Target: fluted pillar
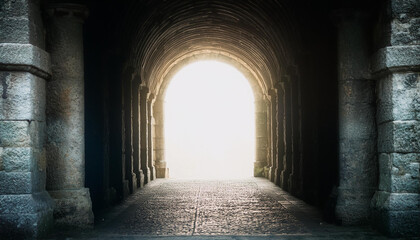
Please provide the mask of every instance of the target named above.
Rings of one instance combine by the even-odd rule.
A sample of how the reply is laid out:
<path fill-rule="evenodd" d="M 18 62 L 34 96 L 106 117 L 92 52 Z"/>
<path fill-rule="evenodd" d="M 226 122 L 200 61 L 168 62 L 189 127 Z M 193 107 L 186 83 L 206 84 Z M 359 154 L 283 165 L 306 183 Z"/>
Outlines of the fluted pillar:
<path fill-rule="evenodd" d="M 47 189 L 55 202 L 54 215 L 56 224 L 68 225 L 80 227 L 85 227 L 93 224 L 93 215 L 89 189 L 84 187 L 85 179 L 85 154 L 84 121 L 84 74 L 83 51 L 83 21 L 87 14 L 87 10 L 83 5 L 69 4 L 58 4 L 49 6 L 47 10 L 49 18 L 47 29 L 47 48 L 51 55 L 52 69 L 52 79 L 47 85 Z"/>

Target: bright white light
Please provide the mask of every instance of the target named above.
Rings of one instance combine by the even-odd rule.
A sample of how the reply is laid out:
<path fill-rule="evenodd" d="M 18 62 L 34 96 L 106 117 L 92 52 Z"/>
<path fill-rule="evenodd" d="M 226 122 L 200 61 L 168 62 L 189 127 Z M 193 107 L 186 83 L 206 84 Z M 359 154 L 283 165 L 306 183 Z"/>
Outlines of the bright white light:
<path fill-rule="evenodd" d="M 227 64 L 215 61 L 200 61 L 189 65 L 180 70 L 172 79 L 168 88 L 165 99 L 165 136 L 166 158 L 171 178 L 179 178 L 212 179 L 249 177 L 253 175 L 253 165 L 255 153 L 255 136 L 254 99 L 252 90 L 246 78 L 235 68 Z"/>

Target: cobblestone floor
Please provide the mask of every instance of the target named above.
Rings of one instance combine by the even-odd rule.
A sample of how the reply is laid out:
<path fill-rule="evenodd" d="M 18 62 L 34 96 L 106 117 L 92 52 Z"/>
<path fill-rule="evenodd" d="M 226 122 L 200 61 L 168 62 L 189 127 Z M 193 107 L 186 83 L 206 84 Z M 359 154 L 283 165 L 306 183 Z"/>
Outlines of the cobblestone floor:
<path fill-rule="evenodd" d="M 78 232 L 57 232 L 51 235 L 50 239 L 68 237 L 83 239 L 209 239 L 304 239 L 386 239 L 367 228 L 343 227 L 328 224 L 323 222 L 317 209 L 314 208 L 295 198 L 265 179 L 255 178 L 250 178 L 243 180 L 210 181 L 198 180 L 169 180 L 159 179 L 150 183 L 99 219 L 93 230 Z"/>

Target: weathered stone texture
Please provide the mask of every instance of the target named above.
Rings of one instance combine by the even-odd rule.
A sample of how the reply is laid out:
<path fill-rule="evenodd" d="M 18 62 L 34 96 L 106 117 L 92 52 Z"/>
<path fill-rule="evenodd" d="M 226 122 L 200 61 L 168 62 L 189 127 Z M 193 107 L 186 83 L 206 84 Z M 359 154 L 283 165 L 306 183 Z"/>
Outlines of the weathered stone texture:
<path fill-rule="evenodd" d="M 47 117 L 47 141 L 46 145 L 48 166 L 47 171 L 47 189 L 55 201 L 54 216 L 56 223 L 77 227 L 87 227 L 93 223 L 93 217 L 91 201 L 89 194 L 89 190 L 84 188 L 85 176 L 85 153 L 84 74 L 83 47 L 83 18 L 87 10 L 84 6 L 75 4 L 58 4 L 45 7 L 48 14 L 47 39 L 48 50 L 51 54 L 52 72 L 52 77 L 47 86 L 47 105 L 46 109 Z"/>
<path fill-rule="evenodd" d="M 419 73 L 414 73 L 410 72 L 408 73 L 395 73 L 384 78 L 378 81 L 378 102 L 377 100 L 378 107 L 377 120 L 379 124 L 382 123 L 394 120 L 420 120 L 420 77 Z"/>
<path fill-rule="evenodd" d="M 396 152 L 405 153 L 420 152 L 420 126 L 419 121 L 412 120 L 410 121 L 394 121 L 385 123 L 378 126 L 378 151 L 381 153 L 387 153 Z"/>
<path fill-rule="evenodd" d="M 39 1 L 19 0 L 5 0 L 0 2 L 0 95 L 0 187 L 0 235 L 2 239 L 23 239 L 39 237 L 51 227 L 53 219 L 52 212 L 53 203 L 45 189 L 45 171 L 46 167 L 44 146 L 45 132 L 45 80 L 51 74 L 49 55 L 44 50 L 44 34 L 39 5 Z"/>
<path fill-rule="evenodd" d="M 44 191 L 39 193 L 12 195 L 0 195 L 0 236 L 8 239 L 32 238 L 44 234 L 52 225 L 52 207 L 53 203 L 47 192 Z"/>
<path fill-rule="evenodd" d="M 68 226 L 69 224 L 83 228 L 88 228 L 92 227 L 91 223 L 94 221 L 93 217 L 93 213 L 91 209 L 91 201 L 90 196 L 89 189 L 85 188 L 74 190 L 69 190 L 49 191 L 49 192 L 55 203 L 54 214 L 55 223 L 59 225 Z"/>
<path fill-rule="evenodd" d="M 2 133 L 0 136 L 0 147 L 32 147 L 42 149 L 45 135 L 45 123 L 41 122 L 33 121 L 22 120 L 20 121 L 0 121 L 0 132 Z"/>
<path fill-rule="evenodd" d="M 31 169 L 31 163 L 36 162 L 33 149 L 28 147 L 23 147 L 25 148 L 4 148 L 2 152 L 3 153 L 0 153 L 2 159 L 4 163 L 4 170 L 7 172 L 13 172 L 11 171 L 19 172 L 30 171 Z"/>
<path fill-rule="evenodd" d="M 0 43 L 21 43 L 25 44 L 29 43 L 42 48 L 44 47 L 44 36 L 43 27 L 38 0 L 33 1 L 23 0 L 3 0 L 0 5 L 0 29 L 2 29 L 2 34 L 0 34 Z"/>
<path fill-rule="evenodd" d="M 420 187 L 419 167 L 420 161 L 420 154 L 416 153 L 412 153 L 406 154 L 397 153 L 387 154 L 384 153 L 379 155 L 379 166 L 381 174 L 379 180 L 379 190 L 384 191 L 396 193 L 404 192 L 413 193 L 419 193 Z"/>
<path fill-rule="evenodd" d="M 395 0 L 390 2 L 390 8 L 392 20 L 391 21 L 391 35 L 390 37 L 391 41 L 391 45 L 403 45 L 420 44 L 420 32 L 417 30 L 420 29 L 420 5 L 419 1 L 413 0 Z"/>
<path fill-rule="evenodd" d="M 19 119 L 31 121 L 35 120 L 38 121 L 45 121 L 45 80 L 38 77 L 30 73 L 20 72 L 0 72 L 0 80 L 2 83 L 0 86 L 0 93 L 2 93 L 2 97 L 0 99 L 0 120 L 10 120 Z"/>
<path fill-rule="evenodd" d="M 392 193 L 381 191 L 377 191 L 372 201 L 372 207 L 374 211 L 372 211 L 372 222 L 375 227 L 385 233 L 391 236 L 418 236 L 418 231 L 420 228 L 420 195 L 411 193 Z"/>
<path fill-rule="evenodd" d="M 397 69 L 414 69 L 420 67 L 420 60 L 418 57 L 420 53 L 420 45 L 404 45 L 400 46 L 390 46 L 383 48 L 379 49 L 373 56 L 373 61 L 371 65 L 371 69 L 373 73 L 377 73 L 377 72 L 390 70 Z"/>

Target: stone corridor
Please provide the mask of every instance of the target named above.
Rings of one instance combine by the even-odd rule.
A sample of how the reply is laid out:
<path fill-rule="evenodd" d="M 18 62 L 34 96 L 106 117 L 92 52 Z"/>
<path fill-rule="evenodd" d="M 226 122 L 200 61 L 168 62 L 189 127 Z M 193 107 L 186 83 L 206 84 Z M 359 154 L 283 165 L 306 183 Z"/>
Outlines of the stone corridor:
<path fill-rule="evenodd" d="M 414 0 L 180 0 L 0 0 L 0 240 L 74 237 L 99 239 L 150 236 L 154 238 L 221 238 L 246 239 L 250 236 L 269 238 L 355 238 L 369 239 L 382 237 L 366 229 L 373 229 L 387 237 L 420 237 L 420 0 Z M 195 62 L 208 60 L 228 64 L 246 77 L 254 97 L 254 130 L 253 179 L 242 181 L 197 182 L 168 180 L 173 172 L 168 151 L 166 94 L 177 73 Z M 215 108 L 227 102 L 215 104 L 227 83 L 219 83 L 215 90 L 207 89 Z M 343 227 L 321 223 L 321 215 L 327 215 L 334 222 L 340 222 Z M 201 129 L 219 129 L 207 118 Z M 230 168 L 223 163 L 216 164 L 218 169 L 239 169 L 240 163 Z M 211 114 L 222 121 L 232 120 L 225 114 Z M 183 91 L 200 93 L 190 83 Z M 194 115 L 198 108 L 207 109 L 203 104 L 190 109 Z M 203 94 L 187 99 L 197 103 Z M 237 94 L 230 90 L 231 99 L 238 100 Z M 71 232 L 56 232 L 58 228 L 71 229 Z M 209 149 L 221 149 L 209 144 L 202 144 Z M 210 138 L 204 131 L 196 131 L 205 138 Z"/>
<path fill-rule="evenodd" d="M 81 232 L 71 232 L 59 231 L 50 236 L 51 239 L 66 237 L 71 237 L 85 239 L 174 239 L 192 238 L 197 239 L 290 239 L 310 239 L 327 238 L 352 239 L 357 238 L 380 239 L 384 238 L 367 228 L 347 227 L 341 227 L 323 222 L 319 210 L 292 196 L 264 178 L 250 178 L 239 180 L 189 180 L 159 179 L 152 182 L 112 210 L 100 216 L 94 229 Z"/>

